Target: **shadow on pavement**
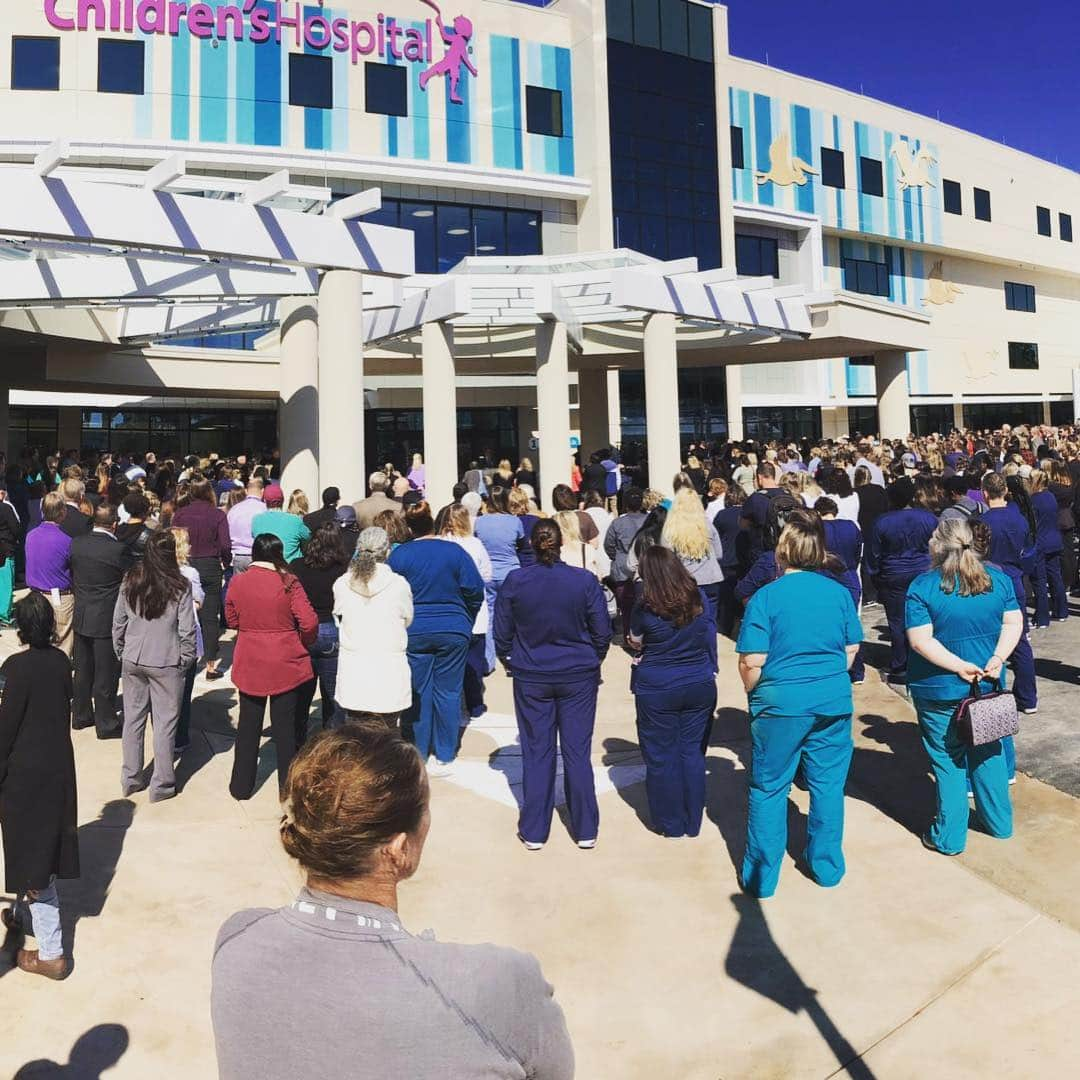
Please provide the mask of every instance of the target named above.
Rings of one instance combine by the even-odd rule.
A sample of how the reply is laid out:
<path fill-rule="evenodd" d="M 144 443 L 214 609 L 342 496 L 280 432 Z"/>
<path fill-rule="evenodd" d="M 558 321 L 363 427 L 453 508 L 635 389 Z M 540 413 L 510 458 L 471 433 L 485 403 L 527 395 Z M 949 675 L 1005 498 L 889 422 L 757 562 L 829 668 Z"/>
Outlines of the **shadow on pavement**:
<path fill-rule="evenodd" d="M 191 746 L 180 758 L 175 771 L 177 792 L 181 793 L 189 781 L 218 755 L 231 751 L 235 741 L 235 730 L 229 720 L 229 711 L 235 702 L 236 690 L 230 687 L 205 692 L 193 701 L 192 718 L 190 732 Z"/>
<path fill-rule="evenodd" d="M 14 1080 L 31 1080 L 38 1077 L 63 1078 L 70 1080 L 99 1080 L 102 1074 L 116 1065 L 129 1046 L 129 1034 L 127 1028 L 120 1024 L 109 1023 L 96 1025 L 78 1038 L 72 1047 L 65 1065 L 50 1059 L 40 1059 L 26 1063 L 14 1075 Z"/>
<path fill-rule="evenodd" d="M 838 1029 L 818 1000 L 817 991 L 807 985 L 773 938 L 759 900 L 735 893 L 730 899 L 739 916 L 725 962 L 725 972 L 729 977 L 777 1004 L 792 1014 L 803 1012 L 807 1014 L 847 1075 L 858 1080 L 874 1080 L 874 1075 L 860 1058 L 856 1050 Z"/>

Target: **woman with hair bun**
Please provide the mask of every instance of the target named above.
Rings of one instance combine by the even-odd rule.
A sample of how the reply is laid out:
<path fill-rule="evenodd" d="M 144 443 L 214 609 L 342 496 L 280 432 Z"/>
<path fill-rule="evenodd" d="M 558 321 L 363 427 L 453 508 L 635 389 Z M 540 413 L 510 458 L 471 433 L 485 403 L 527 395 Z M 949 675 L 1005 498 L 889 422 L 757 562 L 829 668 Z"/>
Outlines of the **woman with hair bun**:
<path fill-rule="evenodd" d="M 533 528 L 532 543 L 537 562 L 506 577 L 495 607 L 495 639 L 497 655 L 513 679 L 514 701 L 522 751 L 523 803 L 519 818 L 519 838 L 528 850 L 539 850 L 548 839 L 554 809 L 558 743 L 564 764 L 564 787 L 574 840 L 583 850 L 596 846 L 599 820 L 591 755 L 601 665 L 610 645 L 611 625 L 603 592 L 594 574 L 560 561 L 563 535 L 556 521 L 542 520 Z"/>
<path fill-rule="evenodd" d="M 455 1080 L 571 1080 L 574 1073 L 573 1051 L 563 1015 L 534 956 L 498 946 L 439 943 L 430 932 L 415 937 L 402 925 L 398 890 L 418 869 L 430 823 L 430 795 L 424 764 L 414 749 L 390 731 L 368 724 L 351 724 L 316 736 L 293 761 L 284 793 L 281 842 L 306 876 L 306 885 L 289 908 L 242 910 L 227 920 L 218 934 L 212 965 L 211 1009 L 220 1080 L 289 1080 L 301 1076 L 349 1077 L 353 1080 L 381 1080 L 392 1077 L 451 1077 Z"/>
<path fill-rule="evenodd" d="M 476 616 L 484 600 L 484 584 L 471 557 L 458 544 L 436 537 L 432 512 L 427 502 L 421 501 L 406 508 L 405 520 L 412 539 L 395 549 L 389 559 L 389 568 L 406 579 L 412 591 L 414 618 L 408 629 L 408 661 L 411 669 L 412 701 L 403 719 L 403 731 L 415 744 L 433 776 L 447 776 L 458 751 L 460 709 L 466 661 Z"/>
<path fill-rule="evenodd" d="M 398 716 L 408 708 L 412 699 L 410 667 L 407 656 L 408 628 L 413 619 L 413 598 L 408 582 L 388 566 L 390 539 L 382 528 L 372 527 L 361 532 L 348 571 L 333 583 L 333 613 L 340 635 L 336 693 L 337 704 L 345 711 L 349 719 L 379 718 L 396 728 Z"/>

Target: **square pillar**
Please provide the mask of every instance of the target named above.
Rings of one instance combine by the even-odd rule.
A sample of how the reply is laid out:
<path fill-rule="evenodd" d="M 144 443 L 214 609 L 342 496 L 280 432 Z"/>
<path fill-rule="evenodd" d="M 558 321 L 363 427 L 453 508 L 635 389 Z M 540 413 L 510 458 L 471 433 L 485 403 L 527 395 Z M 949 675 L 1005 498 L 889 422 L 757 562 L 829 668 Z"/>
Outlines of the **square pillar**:
<path fill-rule="evenodd" d="M 739 365 L 729 364 L 724 367 L 725 379 L 725 393 L 727 428 L 729 440 L 733 442 L 741 441 L 745 438 L 744 431 L 742 408 L 742 390 L 741 369 Z"/>
<path fill-rule="evenodd" d="M 565 324 L 554 321 L 545 321 L 536 329 L 537 429 L 539 433 L 539 471 L 537 496 L 545 507 L 551 506 L 550 493 L 557 484 L 569 482 L 571 469 L 569 383 L 567 331 Z"/>
<path fill-rule="evenodd" d="M 316 504 L 319 500 L 319 415 L 318 386 L 319 370 L 317 305 L 311 298 L 289 297 L 280 302 L 280 341 L 278 423 L 282 470 L 281 483 L 287 494 L 297 488 L 303 489 Z"/>
<path fill-rule="evenodd" d="M 611 445 L 608 400 L 608 371 L 603 368 L 591 368 L 578 371 L 578 405 L 579 427 L 583 460 L 587 461 L 590 454 Z"/>
<path fill-rule="evenodd" d="M 671 494 L 674 476 L 681 470 L 681 455 L 676 330 L 675 315 L 667 313 L 657 313 L 646 317 L 643 342 L 646 426 L 649 486 L 666 494 Z"/>
<path fill-rule="evenodd" d="M 953 425 L 959 432 L 964 429 L 962 400 L 956 399 L 953 403 Z"/>
<path fill-rule="evenodd" d="M 456 403 L 456 378 L 453 350 L 453 327 L 446 323 L 430 322 L 422 326 L 422 401 L 426 496 L 434 514 L 452 500 L 452 490 L 459 477 L 458 464 Z"/>
<path fill-rule="evenodd" d="M 62 453 L 70 448 L 81 452 L 82 425 L 82 409 L 78 406 L 59 406 L 58 411 L 58 448 Z"/>
<path fill-rule="evenodd" d="M 878 399 L 878 419 L 881 438 L 904 439 L 911 433 L 910 404 L 907 380 L 907 354 L 902 351 L 888 351 L 875 354 L 874 359 L 875 376 Z"/>
<path fill-rule="evenodd" d="M 307 491 L 312 505 L 319 504 L 321 489 L 331 485 L 339 487 L 343 505 L 363 499 L 366 493 L 364 427 L 365 402 L 363 388 L 363 280 L 360 272 L 335 270 L 323 274 L 319 288 L 319 326 L 317 338 L 318 370 L 318 475 L 315 490 Z"/>
<path fill-rule="evenodd" d="M 616 446 L 620 445 L 622 440 L 621 417 L 621 390 L 619 377 L 620 373 L 618 368 L 611 368 L 606 371 L 608 416 L 608 433 L 611 444 Z"/>

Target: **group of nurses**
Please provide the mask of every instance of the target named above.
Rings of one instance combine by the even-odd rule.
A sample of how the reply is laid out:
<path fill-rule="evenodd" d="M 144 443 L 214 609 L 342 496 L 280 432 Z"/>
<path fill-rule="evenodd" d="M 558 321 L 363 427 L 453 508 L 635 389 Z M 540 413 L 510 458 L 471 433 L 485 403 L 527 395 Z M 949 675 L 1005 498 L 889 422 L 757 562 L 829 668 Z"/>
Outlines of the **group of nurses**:
<path fill-rule="evenodd" d="M 833 557 L 837 565 L 828 568 L 831 576 L 848 590 L 858 612 L 862 593 L 862 583 L 860 575 L 863 542 L 861 530 L 854 521 L 838 517 L 839 507 L 832 497 L 824 496 L 815 501 L 814 509 L 822 519 L 827 554 Z M 853 684 L 861 684 L 865 679 L 865 665 L 861 645 L 850 668 L 850 679 Z"/>
<path fill-rule="evenodd" d="M 848 589 L 820 572 L 827 562 L 823 527 L 816 515 L 798 512 L 790 517 L 774 552 L 780 577 L 756 591 L 747 605 L 736 647 L 740 675 L 748 694 L 752 741 L 747 838 L 740 878 L 743 890 L 762 899 L 775 893 L 787 842 L 787 797 L 800 762 L 810 791 L 806 860 L 814 880 L 826 887 L 838 884 L 845 872 L 842 842 L 844 815 L 844 788 L 853 750 L 851 723 L 853 704 L 849 670 L 862 639 L 862 627 Z"/>

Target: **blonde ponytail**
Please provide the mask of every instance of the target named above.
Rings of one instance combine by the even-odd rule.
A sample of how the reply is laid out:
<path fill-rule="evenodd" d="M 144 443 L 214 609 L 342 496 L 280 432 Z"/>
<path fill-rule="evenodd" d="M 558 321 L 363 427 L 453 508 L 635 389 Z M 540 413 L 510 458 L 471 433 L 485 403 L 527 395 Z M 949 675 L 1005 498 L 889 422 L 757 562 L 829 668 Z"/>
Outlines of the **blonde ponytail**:
<path fill-rule="evenodd" d="M 971 526 L 966 520 L 953 518 L 941 520 L 929 542 L 932 568 L 939 571 L 941 579 L 940 587 L 947 595 L 956 590 L 961 597 L 985 594 L 991 590 L 992 583 L 979 554 L 982 545 L 977 545 Z"/>

